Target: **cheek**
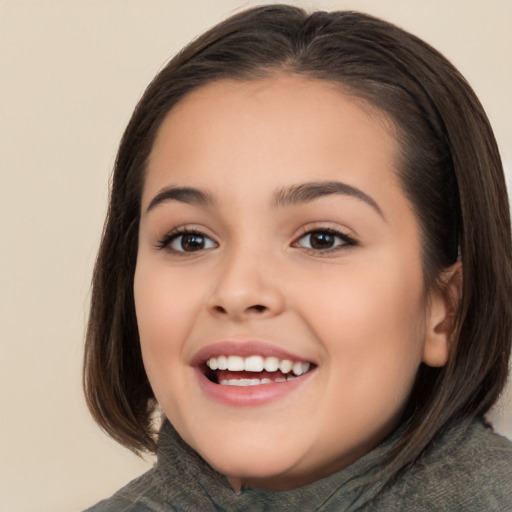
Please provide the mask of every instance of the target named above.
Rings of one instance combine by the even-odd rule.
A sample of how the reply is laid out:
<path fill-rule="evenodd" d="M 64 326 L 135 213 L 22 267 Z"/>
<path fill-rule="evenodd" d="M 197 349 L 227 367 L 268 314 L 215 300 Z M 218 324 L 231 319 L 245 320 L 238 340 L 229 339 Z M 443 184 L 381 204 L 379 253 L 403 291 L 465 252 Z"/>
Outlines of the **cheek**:
<path fill-rule="evenodd" d="M 194 316 L 197 303 L 191 292 L 194 288 L 180 281 L 180 274 L 172 275 L 166 266 L 157 261 L 147 261 L 140 258 L 137 264 L 134 280 L 134 298 L 143 362 L 150 383 L 157 400 L 171 417 L 178 415 L 183 405 L 182 397 L 187 396 L 187 391 L 184 387 L 184 342 L 191 327 L 191 320 Z"/>
<path fill-rule="evenodd" d="M 166 364 L 174 365 L 180 361 L 183 347 L 180 341 L 184 339 L 190 326 L 189 321 L 195 310 L 190 291 L 193 288 L 180 281 L 179 276 L 173 276 L 158 262 L 147 263 L 144 259 L 138 260 L 134 280 L 134 296 L 137 321 L 144 364 L 152 385 L 157 377 L 159 369 L 165 366 L 158 363 L 166 360 Z"/>
<path fill-rule="evenodd" d="M 322 286 L 310 287 L 308 297 L 309 313 L 305 312 L 308 305 L 303 302 L 302 309 L 310 318 L 310 324 L 315 331 L 316 338 L 323 343 L 329 364 L 336 365 L 344 375 L 356 385 L 370 383 L 379 386 L 388 386 L 408 389 L 420 363 L 425 332 L 426 316 L 421 265 L 417 262 L 407 267 L 394 257 L 385 258 L 382 254 L 378 259 L 363 265 L 350 265 L 324 282 Z M 336 378 L 341 378 L 338 371 L 331 373 Z"/>
<path fill-rule="evenodd" d="M 185 329 L 190 318 L 195 315 L 198 306 L 204 300 L 199 295 L 202 288 L 194 282 L 194 274 L 179 271 L 171 272 L 164 262 L 138 260 L 134 280 L 134 293 L 136 313 L 140 336 L 142 342 L 158 343 L 158 341 L 169 342 L 169 336 L 178 337 L 180 332 Z"/>

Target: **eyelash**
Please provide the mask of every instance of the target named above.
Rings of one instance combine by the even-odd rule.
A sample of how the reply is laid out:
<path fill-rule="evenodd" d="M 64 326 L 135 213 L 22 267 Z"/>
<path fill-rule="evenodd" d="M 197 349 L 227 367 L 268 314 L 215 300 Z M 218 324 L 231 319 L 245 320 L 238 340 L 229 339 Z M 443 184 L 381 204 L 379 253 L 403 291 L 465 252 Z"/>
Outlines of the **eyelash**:
<path fill-rule="evenodd" d="M 335 229 L 329 228 L 323 228 L 319 228 L 309 229 L 300 235 L 292 245 L 295 247 L 300 247 L 299 242 L 305 238 L 310 236 L 310 244 L 311 242 L 311 236 L 316 234 L 321 235 L 328 235 L 338 239 L 340 243 L 331 247 L 322 249 L 309 247 L 302 247 L 308 251 L 317 254 L 327 254 L 337 252 L 349 248 L 357 246 L 358 244 L 356 240 L 348 235 Z"/>
<path fill-rule="evenodd" d="M 357 241 L 348 235 L 332 228 L 316 228 L 305 231 L 292 243 L 292 247 L 300 248 L 301 247 L 307 251 L 317 254 L 328 254 L 359 245 Z M 168 251 L 174 254 L 188 254 L 207 250 L 218 247 L 218 244 L 200 230 L 180 228 L 167 233 L 157 244 L 157 248 Z M 316 234 L 319 235 L 326 235 L 338 239 L 338 243 L 332 247 L 322 248 L 304 247 L 300 245 L 300 241 L 310 236 L 310 246 L 311 244 L 311 237 Z M 185 250 L 181 244 L 183 250 L 179 250 L 171 247 L 179 238 L 186 236 L 195 236 L 202 239 L 204 244 L 213 244 L 213 247 L 200 247 L 195 250 Z"/>
<path fill-rule="evenodd" d="M 174 254 L 184 254 L 198 252 L 203 250 L 207 250 L 213 247 L 202 247 L 197 250 L 188 251 L 184 250 L 178 250 L 171 247 L 171 245 L 181 237 L 184 237 L 188 235 L 200 237 L 204 241 L 208 240 L 217 246 L 219 245 L 209 237 L 202 232 L 198 230 L 192 229 L 180 228 L 167 233 L 157 244 L 157 248 L 166 250 Z"/>

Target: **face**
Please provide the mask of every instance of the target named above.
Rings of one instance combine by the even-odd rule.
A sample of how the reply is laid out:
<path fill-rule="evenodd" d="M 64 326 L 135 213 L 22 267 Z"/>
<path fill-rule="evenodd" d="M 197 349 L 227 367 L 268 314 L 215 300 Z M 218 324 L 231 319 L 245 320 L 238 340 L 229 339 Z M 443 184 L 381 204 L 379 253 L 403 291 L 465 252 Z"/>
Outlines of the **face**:
<path fill-rule="evenodd" d="M 397 147 L 391 126 L 380 113 L 353 100 L 331 84 L 287 75 L 246 83 L 226 81 L 212 84 L 190 94 L 170 112 L 159 130 L 149 161 L 143 192 L 135 286 L 135 303 L 145 369 L 160 405 L 183 439 L 237 488 L 243 484 L 275 489 L 293 488 L 342 469 L 375 446 L 396 426 L 421 361 L 430 357 L 433 297 L 427 295 L 423 281 L 419 226 L 395 172 Z"/>

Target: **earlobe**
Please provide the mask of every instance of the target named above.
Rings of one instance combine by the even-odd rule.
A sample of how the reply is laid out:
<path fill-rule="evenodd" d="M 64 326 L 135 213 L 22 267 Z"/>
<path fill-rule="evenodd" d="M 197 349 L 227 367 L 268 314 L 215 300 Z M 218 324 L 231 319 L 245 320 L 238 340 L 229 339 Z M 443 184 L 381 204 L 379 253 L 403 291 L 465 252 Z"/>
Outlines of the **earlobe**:
<path fill-rule="evenodd" d="M 458 315 L 462 294 L 462 275 L 463 271 L 461 262 L 457 262 L 442 273 L 439 285 L 431 292 L 430 299 L 430 307 L 427 322 L 425 339 L 423 351 L 423 362 L 428 365 L 434 367 L 440 367 L 445 365 L 448 360 L 452 341 L 457 328 L 458 320 Z"/>

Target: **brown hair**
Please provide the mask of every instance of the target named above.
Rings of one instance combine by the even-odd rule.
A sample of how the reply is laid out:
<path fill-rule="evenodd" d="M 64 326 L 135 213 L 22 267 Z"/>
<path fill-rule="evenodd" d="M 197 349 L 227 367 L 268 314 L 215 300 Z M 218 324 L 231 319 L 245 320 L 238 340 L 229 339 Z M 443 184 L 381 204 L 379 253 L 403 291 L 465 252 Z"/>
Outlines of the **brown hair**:
<path fill-rule="evenodd" d="M 483 415 L 498 397 L 506 380 L 512 332 L 512 261 L 510 221 L 506 188 L 498 150 L 488 121 L 480 103 L 466 81 L 446 59 L 423 41 L 387 22 L 356 12 L 316 12 L 310 15 L 292 6 L 275 5 L 251 9 L 236 15 L 214 27 L 184 49 L 154 78 L 137 106 L 122 139 L 114 170 L 109 208 L 93 279 L 92 300 L 85 350 L 84 385 L 89 408 L 99 425 L 112 437 L 134 451 L 155 449 L 155 435 L 150 422 L 155 400 L 142 363 L 134 306 L 133 281 L 136 262 L 141 195 L 146 162 L 161 122 L 172 107 L 194 89 L 222 78 L 249 81 L 285 71 L 337 83 L 344 91 L 379 108 L 395 123 L 401 156 L 397 172 L 419 220 L 423 236 L 423 258 L 426 285 L 434 285 L 442 270 L 460 258 L 463 265 L 463 294 L 459 314 L 458 330 L 447 365 L 439 369 L 421 365 L 403 420 L 407 430 L 393 463 L 393 472 L 405 468 L 417 458 L 430 442 L 456 421 Z"/>

